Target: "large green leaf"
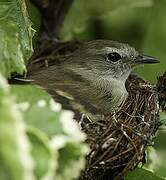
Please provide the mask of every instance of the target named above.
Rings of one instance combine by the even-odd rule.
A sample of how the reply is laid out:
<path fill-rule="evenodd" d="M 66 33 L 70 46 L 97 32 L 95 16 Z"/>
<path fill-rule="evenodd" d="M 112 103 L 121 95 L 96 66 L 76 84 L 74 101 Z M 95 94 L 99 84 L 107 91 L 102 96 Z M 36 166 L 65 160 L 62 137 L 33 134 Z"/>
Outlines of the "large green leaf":
<path fill-rule="evenodd" d="M 64 132 L 58 119 L 60 115 L 61 108 L 60 104 L 54 103 L 50 96 L 44 91 L 34 86 L 12 86 L 12 92 L 15 94 L 17 102 L 20 108 L 23 112 L 24 117 L 27 123 L 27 124 L 40 130 L 45 133 L 46 133 L 49 138 L 56 134 L 61 134 Z"/>
<path fill-rule="evenodd" d="M 57 166 L 57 160 L 58 154 L 56 150 L 52 149 L 50 145 L 49 144 L 49 140 L 45 133 L 44 133 L 36 128 L 30 127 L 27 132 L 29 138 L 32 144 L 32 154 L 35 161 L 35 169 L 34 173 L 35 173 L 37 179 L 41 180 L 42 179 L 44 180 L 45 178 L 49 180 L 53 180 Z"/>
<path fill-rule="evenodd" d="M 7 77 L 9 77 L 13 72 L 22 73 L 25 71 L 25 66 L 24 61 L 28 59 L 31 55 L 33 50 L 32 49 L 32 35 L 33 33 L 26 9 L 26 5 L 24 0 L 10 0 L 6 1 L 4 0 L 0 0 L 0 40 L 1 38 L 0 45 L 0 69 L 1 73 Z"/>
<path fill-rule="evenodd" d="M 84 157 L 88 151 L 87 145 L 84 143 L 85 135 L 80 131 L 77 123 L 73 119 L 73 113 L 69 111 L 65 111 L 61 109 L 61 105 L 53 101 L 49 95 L 44 91 L 37 87 L 31 86 L 13 86 L 12 89 L 13 94 L 15 94 L 18 105 L 22 111 L 25 119 L 30 129 L 33 129 L 33 133 L 28 134 L 32 143 L 33 147 L 33 156 L 36 161 L 35 165 L 35 172 L 38 178 L 44 178 L 46 173 L 55 179 L 62 180 L 66 179 L 71 180 L 74 178 L 77 178 L 81 170 L 85 166 L 85 161 Z M 49 168 L 52 163 L 52 169 Z M 52 159 L 54 159 L 54 165 Z M 58 159 L 56 158 L 58 155 Z"/>
<path fill-rule="evenodd" d="M 128 174 L 125 178 L 125 180 L 165 180 L 157 176 L 153 173 L 147 170 L 140 168 L 138 168 Z"/>
<path fill-rule="evenodd" d="M 21 115 L 16 104 L 14 103 L 13 98 L 10 94 L 8 85 L 2 77 L 0 74 L 0 179 L 5 180 L 33 180 L 35 179 L 33 173 L 33 163 L 30 154 L 30 145 L 28 139 L 26 135 L 26 127 Z"/>
<path fill-rule="evenodd" d="M 87 147 L 86 149 L 83 145 L 79 146 L 78 144 L 74 144 L 73 142 L 66 142 L 65 146 L 59 150 L 59 159 L 58 163 L 59 165 L 56 173 L 56 177 L 54 177 L 58 180 L 63 180 L 67 179 L 71 180 L 75 179 L 79 177 L 80 172 L 84 166 L 85 164 L 85 160 L 84 156 L 87 151 Z"/>
<path fill-rule="evenodd" d="M 62 125 L 63 131 L 64 129 L 65 134 L 61 135 L 61 134 L 54 136 L 54 137 L 51 142 L 52 146 L 59 151 L 58 167 L 56 173 L 56 177 L 54 177 L 58 180 L 62 180 L 66 179 L 71 180 L 78 178 L 79 175 L 85 164 L 85 157 L 83 157 L 87 154 L 88 150 L 88 149 L 85 143 L 84 144 L 85 136 L 85 135 L 81 133 L 79 129 L 77 124 L 72 119 L 73 114 L 69 111 L 63 111 L 59 119 Z"/>
<path fill-rule="evenodd" d="M 166 125 L 166 112 L 161 112 L 160 115 L 160 122 L 164 125 Z"/>
<path fill-rule="evenodd" d="M 155 174 L 160 176 L 166 178 L 166 168 L 165 164 L 166 154 L 165 148 L 166 150 L 165 136 L 166 138 L 166 128 L 164 124 L 163 126 L 161 126 L 159 131 L 158 132 L 154 141 L 154 146 L 149 148 L 148 147 L 147 154 L 147 163 L 143 166 L 146 168 L 154 172 Z"/>

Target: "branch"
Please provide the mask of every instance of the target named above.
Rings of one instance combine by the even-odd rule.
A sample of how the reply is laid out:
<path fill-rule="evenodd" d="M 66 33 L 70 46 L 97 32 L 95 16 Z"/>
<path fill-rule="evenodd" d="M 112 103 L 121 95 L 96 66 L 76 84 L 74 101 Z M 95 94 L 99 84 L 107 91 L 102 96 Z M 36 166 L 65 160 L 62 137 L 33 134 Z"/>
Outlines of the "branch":
<path fill-rule="evenodd" d="M 62 26 L 64 19 L 70 8 L 72 4 L 73 0 L 30 0 L 37 8 L 39 11 L 41 15 L 42 22 L 41 27 L 41 32 L 40 36 L 43 36 L 41 35 L 45 34 L 49 37 L 54 37 L 52 36 L 58 37 L 59 32 Z"/>

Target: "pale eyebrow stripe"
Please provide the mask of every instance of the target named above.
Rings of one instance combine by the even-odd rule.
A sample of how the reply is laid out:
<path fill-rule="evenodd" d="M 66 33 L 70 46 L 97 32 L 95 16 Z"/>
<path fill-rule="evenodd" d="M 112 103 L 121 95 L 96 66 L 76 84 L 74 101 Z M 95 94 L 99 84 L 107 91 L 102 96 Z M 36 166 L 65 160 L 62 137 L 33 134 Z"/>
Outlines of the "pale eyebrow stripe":
<path fill-rule="evenodd" d="M 121 49 L 119 49 L 115 47 L 106 47 L 102 49 L 102 53 L 104 50 L 105 53 L 116 52 L 120 54 L 122 56 L 126 56 L 126 53 Z M 100 53 L 101 53 L 101 52 L 100 51 Z"/>
<path fill-rule="evenodd" d="M 101 55 L 99 54 L 103 55 L 101 54 L 107 54 L 111 52 L 117 52 L 118 53 L 123 57 L 127 56 L 126 55 L 125 48 L 124 50 L 116 48 L 117 47 L 105 47 L 99 50 L 100 49 L 91 49 L 89 50 L 88 48 L 88 51 L 91 55 L 92 53 L 95 54 Z"/>

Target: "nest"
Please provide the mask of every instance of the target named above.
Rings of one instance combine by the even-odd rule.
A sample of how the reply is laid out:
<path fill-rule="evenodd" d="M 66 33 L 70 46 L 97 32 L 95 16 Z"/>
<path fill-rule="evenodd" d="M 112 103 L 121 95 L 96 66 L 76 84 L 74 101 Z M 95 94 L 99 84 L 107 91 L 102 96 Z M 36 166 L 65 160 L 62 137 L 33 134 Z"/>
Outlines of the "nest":
<path fill-rule="evenodd" d="M 87 141 L 89 144 L 91 149 L 90 153 L 86 156 L 86 166 L 85 170 L 81 174 L 80 179 L 85 180 L 115 180 L 122 179 L 126 173 L 134 169 L 140 162 L 145 163 L 145 151 L 147 146 L 152 144 L 155 133 L 159 126 L 159 115 L 158 96 L 156 90 L 146 82 L 140 78 L 135 75 L 131 75 L 127 81 L 126 86 L 129 93 L 129 97 L 123 106 L 120 110 L 106 117 L 102 120 L 95 122 L 86 122 L 82 125 L 82 129 L 87 135 Z"/>

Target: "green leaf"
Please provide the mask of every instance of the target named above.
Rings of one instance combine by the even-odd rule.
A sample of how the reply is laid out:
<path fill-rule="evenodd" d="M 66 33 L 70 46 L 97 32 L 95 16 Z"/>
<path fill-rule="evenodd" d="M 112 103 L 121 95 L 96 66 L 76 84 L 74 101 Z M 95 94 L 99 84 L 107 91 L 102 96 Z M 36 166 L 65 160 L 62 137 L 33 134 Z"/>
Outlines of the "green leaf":
<path fill-rule="evenodd" d="M 160 122 L 164 125 L 166 125 L 166 113 L 165 112 L 161 112 L 160 115 Z"/>
<path fill-rule="evenodd" d="M 33 154 L 36 161 L 36 173 L 38 178 L 43 177 L 47 170 L 48 164 L 50 161 L 49 154 L 46 150 L 45 145 L 47 146 L 50 152 L 57 152 L 58 156 L 58 159 L 55 158 L 55 165 L 53 169 L 55 174 L 53 179 L 62 180 L 66 179 L 71 180 L 78 177 L 80 172 L 83 168 L 85 164 L 85 158 L 84 158 L 88 151 L 88 147 L 84 142 L 85 136 L 79 129 L 78 125 L 73 119 L 73 113 L 70 111 L 66 111 L 61 109 L 61 105 L 53 101 L 49 95 L 44 91 L 39 88 L 32 86 L 13 86 L 11 91 L 15 94 L 18 105 L 23 113 L 27 123 L 32 130 L 33 127 L 33 134 L 36 134 L 35 137 L 31 135 L 30 138 L 32 142 L 33 139 Z M 49 168 L 48 171 L 52 172 Z M 56 170 L 54 169 L 56 165 Z"/>
<path fill-rule="evenodd" d="M 22 111 L 27 124 L 40 130 L 45 133 L 46 133 L 49 138 L 56 134 L 63 134 L 64 132 L 61 124 L 58 119 L 59 119 L 61 109 L 61 105 L 57 103 L 54 103 L 50 96 L 44 91 L 34 86 L 12 86 L 12 91 L 16 98 L 18 105 Z"/>
<path fill-rule="evenodd" d="M 0 45 L 0 70 L 3 75 L 7 77 L 10 77 L 11 73 L 15 72 L 19 73 L 23 73 L 25 70 L 25 66 L 24 61 L 28 59 L 31 55 L 33 50 L 32 49 L 32 42 L 33 30 L 32 30 L 30 21 L 27 14 L 26 5 L 24 0 L 12 0 L 4 1 L 6 0 L 1 0 L 0 3 L 0 25 L 1 23 L 0 30 L 0 40 L 1 38 Z"/>
<path fill-rule="evenodd" d="M 166 126 L 164 125 L 162 126 L 161 126 L 159 131 L 157 133 L 156 137 L 154 141 L 154 146 L 147 149 L 147 162 L 144 166 L 145 168 L 150 170 L 154 172 L 157 175 L 166 178 L 166 168 L 165 164 L 166 154 L 165 148 L 166 150 L 166 145 L 165 141 L 166 137 Z"/>
<path fill-rule="evenodd" d="M 35 179 L 33 173 L 33 163 L 32 159 L 30 155 L 30 144 L 26 135 L 26 127 L 21 115 L 16 104 L 15 103 L 9 91 L 9 88 L 7 84 L 0 74 L 0 179 L 7 180 L 33 180 Z"/>
<path fill-rule="evenodd" d="M 65 132 L 65 135 L 58 135 L 53 138 L 51 142 L 52 146 L 56 149 L 57 149 L 59 153 L 58 166 L 55 178 L 58 180 L 62 180 L 66 179 L 71 180 L 78 178 L 79 175 L 81 170 L 82 170 L 85 165 L 85 156 L 88 152 L 88 148 L 86 144 L 84 143 L 85 137 L 80 131 L 77 124 L 71 119 L 72 113 L 69 111 L 63 111 L 59 119 Z"/>
<path fill-rule="evenodd" d="M 164 179 L 157 176 L 153 173 L 147 170 L 140 168 L 138 168 L 128 174 L 125 178 L 125 180 L 164 180 Z"/>
<path fill-rule="evenodd" d="M 47 136 L 41 131 L 35 128 L 31 127 L 29 127 L 27 133 L 29 138 L 32 144 L 32 154 L 35 161 L 35 170 L 34 172 L 38 180 L 39 179 L 48 177 L 47 178 L 47 179 L 52 180 L 54 176 L 57 166 L 57 158 L 58 154 L 56 150 L 53 150 L 49 144 L 49 140 Z"/>
<path fill-rule="evenodd" d="M 78 144 L 70 143 L 66 143 L 65 147 L 59 150 L 59 159 L 58 163 L 59 165 L 56 174 L 56 179 L 58 180 L 62 180 L 66 179 L 71 180 L 75 179 L 79 177 L 80 172 L 84 166 L 85 164 L 85 159 L 84 157 L 87 152 L 87 148 L 82 145 L 80 147 Z"/>

